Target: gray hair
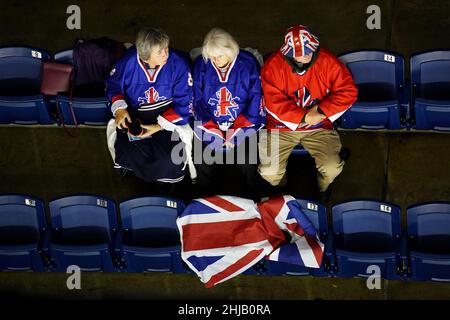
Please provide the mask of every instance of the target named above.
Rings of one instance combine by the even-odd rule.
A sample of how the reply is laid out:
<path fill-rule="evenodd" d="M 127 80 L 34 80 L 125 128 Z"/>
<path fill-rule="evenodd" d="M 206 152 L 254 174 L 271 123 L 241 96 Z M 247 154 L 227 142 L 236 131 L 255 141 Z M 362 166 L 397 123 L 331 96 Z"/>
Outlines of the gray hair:
<path fill-rule="evenodd" d="M 156 28 L 144 28 L 138 32 L 135 44 L 137 49 L 138 54 L 141 59 L 146 60 L 150 59 L 151 54 L 154 49 L 164 48 L 168 47 L 169 43 L 169 36 L 162 29 Z"/>
<path fill-rule="evenodd" d="M 232 61 L 236 58 L 239 52 L 239 46 L 236 41 L 229 33 L 222 29 L 218 28 L 212 28 L 205 37 L 203 44 L 202 53 L 203 59 L 206 61 L 214 56 L 225 55 Z"/>

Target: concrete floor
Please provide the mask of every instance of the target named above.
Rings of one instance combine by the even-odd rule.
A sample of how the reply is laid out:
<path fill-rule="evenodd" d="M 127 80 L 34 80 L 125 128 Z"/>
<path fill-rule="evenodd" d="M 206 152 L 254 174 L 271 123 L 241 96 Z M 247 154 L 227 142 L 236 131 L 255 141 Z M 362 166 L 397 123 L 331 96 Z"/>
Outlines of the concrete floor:
<path fill-rule="evenodd" d="M 254 47 L 264 54 L 280 47 L 285 28 L 293 24 L 300 23 L 308 25 L 319 36 L 322 45 L 336 54 L 355 49 L 374 48 L 398 51 L 407 59 L 415 52 L 439 48 L 450 48 L 450 40 L 446 31 L 450 29 L 450 3 L 446 1 L 349 0 L 309 1 L 298 0 L 260 1 L 151 0 L 128 1 L 122 6 L 111 0 L 99 2 L 80 0 L 75 3 L 81 7 L 82 30 L 71 31 L 66 28 L 66 8 L 73 2 L 44 0 L 31 3 L 21 1 L 3 0 L 0 5 L 0 45 L 20 44 L 44 48 L 52 53 L 71 47 L 77 37 L 90 38 L 106 36 L 125 42 L 133 42 L 136 33 L 142 26 L 160 26 L 170 34 L 172 46 L 187 51 L 201 45 L 204 36 L 211 27 L 220 26 L 232 33 L 242 47 Z M 450 299 L 450 284 L 389 281 L 384 281 L 381 290 L 367 290 L 364 279 L 348 279 L 300 277 L 268 277 L 240 276 L 214 288 L 206 290 L 194 275 L 151 274 L 83 274 L 83 291 L 68 291 L 65 286 L 67 275 L 50 273 L 32 274 L 0 273 L 0 293 L 11 297 L 78 298 L 97 299 L 101 298 L 144 299 L 160 298 L 221 299 Z M 67 194 L 84 192 L 101 194 L 119 201 L 135 196 L 165 193 L 163 189 L 155 189 L 129 176 L 122 180 L 114 174 L 106 146 L 104 128 L 80 128 L 78 138 L 69 138 L 61 127 L 38 127 L 0 126 L 0 173 L 2 177 L 0 193 L 28 193 L 47 200 Z M 335 181 L 329 206 L 334 203 L 357 198 L 386 199 L 404 208 L 417 202 L 437 200 L 450 200 L 450 135 L 437 133 L 340 131 L 343 144 L 353 151 L 343 173 Z M 290 192 L 297 197 L 309 197 L 314 180 L 313 164 L 306 158 L 291 160 L 290 169 Z M 367 30 L 366 25 L 366 7 L 375 3 L 381 7 L 381 30 Z M 191 195 L 180 190 L 180 197 L 187 199 Z"/>
<path fill-rule="evenodd" d="M 82 274 L 83 291 L 77 292 L 67 290 L 65 286 L 66 274 L 50 273 L 0 273 L 0 294 L 22 297 L 93 299 L 104 298 L 143 299 L 321 299 L 450 299 L 450 285 L 441 283 L 383 281 L 382 290 L 368 290 L 363 279 L 348 279 L 301 277 L 262 277 L 242 275 L 211 289 L 204 289 L 195 275 L 154 274 Z M 14 137 L 14 139 L 0 139 L 0 172 L 3 182 L 0 186 L 0 193 L 26 193 L 42 198 L 46 203 L 56 197 L 78 193 L 89 193 L 107 196 L 119 202 L 132 197 L 160 194 L 167 194 L 169 190 L 144 183 L 130 174 L 121 179 L 113 172 L 111 160 L 105 142 L 105 128 L 78 128 L 78 137 L 72 139 L 59 127 L 0 126 L 0 137 Z M 361 198 L 388 200 L 402 207 L 404 219 L 406 207 L 418 202 L 450 200 L 450 171 L 445 169 L 448 165 L 450 157 L 450 134 L 410 132 L 393 132 L 339 131 L 343 144 L 353 152 L 342 174 L 336 179 L 328 208 L 338 202 Z M 309 198 L 316 186 L 314 165 L 307 156 L 297 156 L 290 159 L 288 193 L 299 198 Z M 186 182 L 171 194 L 187 201 L 193 197 L 194 189 Z M 244 190 L 232 188 L 230 181 L 224 183 L 223 192 L 237 195 Z"/>
<path fill-rule="evenodd" d="M 15 0 L 5 0 L 1 2 L 0 19 L 2 26 L 0 33 L 0 45 L 17 44 L 25 44 L 44 48 L 53 52 L 71 47 L 77 37 L 90 38 L 104 36 L 108 36 L 124 42 L 134 42 L 136 32 L 143 26 L 159 26 L 165 29 L 171 37 L 171 45 L 182 50 L 188 50 L 200 46 L 206 33 L 213 27 L 221 26 L 234 35 L 241 46 L 257 48 L 262 53 L 270 52 L 279 47 L 285 30 L 291 25 L 301 23 L 309 26 L 319 37 L 322 45 L 336 54 L 351 50 L 366 48 L 388 49 L 398 51 L 408 57 L 415 52 L 432 49 L 449 47 L 449 39 L 445 31 L 450 27 L 450 2 L 443 0 L 414 0 L 410 1 L 388 0 L 371 1 L 329 0 L 316 1 L 304 0 L 232 0 L 216 1 L 194 0 L 131 0 L 122 5 L 112 0 L 100 1 L 79 0 L 75 2 L 48 0 L 26 2 Z M 81 30 L 70 30 L 66 29 L 67 7 L 71 4 L 77 4 L 81 10 Z M 367 7 L 374 4 L 381 8 L 381 30 L 367 30 L 366 21 L 369 16 L 366 12 Z"/>

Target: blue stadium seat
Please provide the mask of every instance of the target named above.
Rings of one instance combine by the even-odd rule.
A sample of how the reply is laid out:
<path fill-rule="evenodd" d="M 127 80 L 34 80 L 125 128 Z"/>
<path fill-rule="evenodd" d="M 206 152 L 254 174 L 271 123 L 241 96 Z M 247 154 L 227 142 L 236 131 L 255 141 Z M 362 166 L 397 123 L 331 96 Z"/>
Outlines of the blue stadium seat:
<path fill-rule="evenodd" d="M 184 209 L 184 203 L 180 200 L 164 197 L 143 197 L 129 200 L 121 203 L 120 207 L 122 226 L 122 232 L 119 238 L 117 247 L 120 252 L 123 264 L 122 269 L 127 272 L 188 272 L 183 266 L 181 255 L 181 250 L 180 237 L 176 222 L 176 218 Z"/>
<path fill-rule="evenodd" d="M 384 202 L 365 200 L 359 200 L 337 204 L 332 207 L 333 225 L 333 243 L 336 257 L 335 274 L 339 277 L 354 277 L 356 276 L 367 277 L 371 275 L 371 270 L 368 274 L 368 267 L 372 265 L 380 267 L 381 277 L 387 279 L 401 279 L 403 274 L 402 262 L 400 257 L 401 233 L 400 217 L 401 211 L 399 207 L 393 204 Z"/>
<path fill-rule="evenodd" d="M 407 248 L 407 256 L 410 260 L 408 266 L 408 276 L 415 280 L 426 280 L 450 282 L 450 202 L 438 202 L 434 203 L 426 203 L 412 206 L 407 209 L 407 236 L 404 236 L 403 246 Z"/>
<path fill-rule="evenodd" d="M 51 234 L 50 253 L 54 266 L 55 271 L 61 272 L 65 272 L 68 266 L 73 265 L 79 266 L 82 271 L 116 271 L 113 265 L 114 255 L 114 246 L 118 229 L 115 205 L 113 201 L 102 197 L 91 195 L 79 195 L 75 196 L 70 196 L 51 201 L 49 204 L 51 219 Z"/>
<path fill-rule="evenodd" d="M 424 53 L 413 55 L 411 59 L 412 105 L 414 109 L 415 121 L 415 129 L 422 130 L 433 130 L 450 132 L 450 51 L 432 51 Z"/>
<path fill-rule="evenodd" d="M 74 96 L 72 100 L 72 108 L 76 118 L 77 124 L 82 124 L 96 126 L 106 125 L 109 120 L 112 116 L 109 106 L 109 102 L 105 95 L 99 96 L 91 96 L 88 86 L 83 86 L 83 88 L 75 87 L 74 92 Z M 60 109 L 64 119 L 65 124 L 73 125 L 75 124 L 70 105 L 68 96 L 62 95 L 57 95 L 56 102 Z M 57 52 L 54 56 L 54 60 L 60 63 L 73 64 L 73 49 Z M 98 88 L 94 88 L 96 93 Z"/>
<path fill-rule="evenodd" d="M 48 237 L 47 226 L 43 202 L 36 198 L 24 195 L 0 195 L 0 270 L 17 271 L 46 271 L 46 260 L 44 251 L 48 245 Z"/>
<path fill-rule="evenodd" d="M 402 56 L 396 53 L 384 51 L 372 50 L 365 51 L 356 51 L 340 55 L 339 58 L 349 69 L 358 88 L 358 98 L 354 105 L 342 115 L 339 127 L 346 129 L 402 129 L 405 125 L 406 117 L 408 109 L 408 95 L 405 89 L 404 82 L 404 60 Z"/>
<path fill-rule="evenodd" d="M 291 153 L 295 155 L 309 155 L 309 152 L 305 149 L 304 148 L 301 144 L 299 144 L 295 146 Z"/>
<path fill-rule="evenodd" d="M 72 104 L 73 111 L 77 122 L 77 124 L 82 124 L 96 126 L 103 126 L 107 124 L 112 115 L 109 106 L 109 100 L 105 97 L 73 97 Z M 64 117 L 64 123 L 70 125 L 74 125 L 75 123 L 69 103 L 69 98 L 66 96 L 58 95 L 56 100 Z"/>
<path fill-rule="evenodd" d="M 48 104 L 44 96 L 40 94 L 40 89 L 42 77 L 42 61 L 50 61 L 50 54 L 38 48 L 22 47 L 4 47 L 0 49 L 0 124 L 7 124 L 11 123 L 20 124 L 49 124 L 53 123 L 50 117 Z"/>
<path fill-rule="evenodd" d="M 54 61 L 60 63 L 69 64 L 73 64 L 73 49 L 69 49 L 61 51 L 60 51 L 54 54 Z"/>
<path fill-rule="evenodd" d="M 318 231 L 320 239 L 325 245 L 325 251 L 320 269 L 303 267 L 293 265 L 274 261 L 268 261 L 268 275 L 302 275 L 325 276 L 329 276 L 330 266 L 334 264 L 332 260 L 333 256 L 331 251 L 332 247 L 331 243 L 327 243 L 331 237 L 328 237 L 328 228 L 326 207 L 319 203 L 306 200 L 296 199 L 305 213 Z"/>

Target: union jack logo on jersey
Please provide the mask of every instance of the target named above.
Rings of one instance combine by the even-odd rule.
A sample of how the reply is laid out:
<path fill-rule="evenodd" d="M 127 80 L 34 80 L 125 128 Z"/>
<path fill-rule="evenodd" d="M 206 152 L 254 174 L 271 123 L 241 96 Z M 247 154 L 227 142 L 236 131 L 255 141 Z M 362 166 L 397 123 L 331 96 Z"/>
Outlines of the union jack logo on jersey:
<path fill-rule="evenodd" d="M 285 43 L 280 50 L 283 55 L 293 58 L 308 55 L 316 51 L 319 46 L 319 41 L 317 37 L 311 33 L 309 31 L 305 26 L 300 25 L 289 28 L 285 36 Z"/>
<path fill-rule="evenodd" d="M 294 92 L 295 100 L 296 105 L 304 109 L 309 109 L 309 107 L 314 105 L 318 103 L 319 99 L 312 99 L 312 96 L 306 86 L 301 89 L 297 90 Z"/>
<path fill-rule="evenodd" d="M 138 101 L 141 105 L 144 104 L 150 104 L 155 103 L 161 100 L 166 100 L 166 97 L 162 96 L 159 96 L 159 94 L 157 90 L 153 87 L 150 87 L 149 89 L 145 91 L 145 97 L 140 97 L 139 96 Z"/>
<path fill-rule="evenodd" d="M 229 121 L 234 121 L 237 117 L 236 109 L 240 108 L 235 101 L 239 101 L 241 99 L 238 97 L 233 97 L 230 91 L 225 87 L 221 87 L 216 93 L 217 99 L 211 98 L 208 100 L 208 104 L 217 108 L 214 112 L 215 117 L 228 116 L 230 117 Z"/>

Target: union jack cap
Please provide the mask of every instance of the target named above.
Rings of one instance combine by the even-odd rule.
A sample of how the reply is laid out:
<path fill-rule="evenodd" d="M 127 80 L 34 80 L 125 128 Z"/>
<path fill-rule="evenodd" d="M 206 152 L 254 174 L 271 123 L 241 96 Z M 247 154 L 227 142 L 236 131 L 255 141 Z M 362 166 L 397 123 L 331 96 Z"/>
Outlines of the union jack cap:
<path fill-rule="evenodd" d="M 282 54 L 293 58 L 308 55 L 316 51 L 319 46 L 319 42 L 318 38 L 309 31 L 305 26 L 301 25 L 297 25 L 289 28 L 286 33 L 285 38 L 284 45 L 280 49 Z"/>

